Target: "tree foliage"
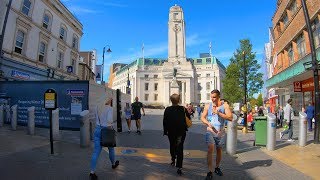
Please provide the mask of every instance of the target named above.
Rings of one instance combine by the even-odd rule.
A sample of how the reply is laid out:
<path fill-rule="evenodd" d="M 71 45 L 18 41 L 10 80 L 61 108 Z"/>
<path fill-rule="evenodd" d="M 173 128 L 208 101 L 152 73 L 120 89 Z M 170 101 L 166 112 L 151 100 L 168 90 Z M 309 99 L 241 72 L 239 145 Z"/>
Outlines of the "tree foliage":
<path fill-rule="evenodd" d="M 263 98 L 261 93 L 260 93 L 257 98 L 257 105 L 260 106 L 258 107 L 263 106 Z"/>
<path fill-rule="evenodd" d="M 252 45 L 249 39 L 240 40 L 240 47 L 236 51 L 233 56 L 230 60 L 230 64 L 226 69 L 226 79 L 222 80 L 223 84 L 223 91 L 224 97 L 232 102 L 241 102 L 244 98 L 244 63 L 246 68 L 247 86 L 247 98 L 248 100 L 253 97 L 253 95 L 259 92 L 263 85 L 263 74 L 259 71 L 261 67 L 256 58 L 256 53 L 252 51 Z"/>

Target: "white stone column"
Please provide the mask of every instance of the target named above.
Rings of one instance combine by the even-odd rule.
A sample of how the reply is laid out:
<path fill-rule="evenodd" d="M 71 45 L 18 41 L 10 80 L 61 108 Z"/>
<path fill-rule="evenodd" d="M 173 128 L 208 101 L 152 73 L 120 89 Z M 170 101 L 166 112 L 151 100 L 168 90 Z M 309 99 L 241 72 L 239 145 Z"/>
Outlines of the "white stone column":
<path fill-rule="evenodd" d="M 1 128 L 4 124 L 4 107 L 2 104 L 0 107 L 0 126 Z"/>
<path fill-rule="evenodd" d="M 29 107 L 28 110 L 28 134 L 30 135 L 34 135 L 35 127 L 35 113 L 34 115 L 35 111 L 35 107 L 33 106 L 31 107 Z"/>
<path fill-rule="evenodd" d="M 190 84 L 190 79 L 187 79 L 186 82 L 186 88 L 185 88 L 186 90 L 185 97 L 186 95 L 185 99 L 186 97 L 186 103 L 188 103 L 192 102 L 191 96 L 190 92 L 191 93 L 190 87 L 191 89 Z"/>
<path fill-rule="evenodd" d="M 185 102 L 185 90 L 186 86 L 185 88 L 185 82 L 182 82 L 182 87 L 181 100 L 181 104 L 183 104 L 184 106 Z"/>
<path fill-rule="evenodd" d="M 11 121 L 12 130 L 16 130 L 17 126 L 17 105 L 15 105 L 11 107 L 12 112 L 12 116 Z"/>
<path fill-rule="evenodd" d="M 56 108 L 58 109 L 52 111 L 52 126 L 53 140 L 58 140 L 60 138 L 59 127 L 59 108 Z"/>

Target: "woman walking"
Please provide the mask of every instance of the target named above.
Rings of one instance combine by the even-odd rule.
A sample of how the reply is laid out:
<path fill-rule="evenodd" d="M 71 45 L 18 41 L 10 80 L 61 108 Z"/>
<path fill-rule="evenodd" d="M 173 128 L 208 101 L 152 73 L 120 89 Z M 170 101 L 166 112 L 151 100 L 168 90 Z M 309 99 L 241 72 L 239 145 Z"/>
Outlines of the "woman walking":
<path fill-rule="evenodd" d="M 163 123 L 164 135 L 167 135 L 170 143 L 170 144 L 171 166 L 175 166 L 179 169 L 177 169 L 177 174 L 182 175 L 183 152 L 183 146 L 186 136 L 187 127 L 185 119 L 186 114 L 190 119 L 190 116 L 186 109 L 182 106 L 179 106 L 178 104 L 180 100 L 180 96 L 178 94 L 174 94 L 170 96 L 171 103 L 172 101 L 172 106 L 167 107 L 165 110 L 164 114 Z M 176 161 L 177 158 L 177 163 Z"/>
<path fill-rule="evenodd" d="M 103 105 L 98 106 L 97 105 L 95 114 L 96 120 L 96 127 L 94 133 L 94 148 L 91 161 L 91 166 L 90 179 L 93 180 L 97 179 L 97 175 L 95 173 L 98 158 L 102 149 L 101 144 L 100 146 L 101 130 L 103 128 L 108 128 L 112 129 L 113 127 L 113 113 L 112 102 L 112 98 L 108 98 Z M 112 164 L 112 169 L 114 169 L 119 165 L 119 161 L 115 161 L 115 152 L 114 147 L 108 147 L 109 153 L 109 158 Z"/>
<path fill-rule="evenodd" d="M 131 121 L 132 111 L 130 106 L 129 103 L 126 103 L 126 106 L 124 110 L 125 114 L 125 118 L 128 126 L 128 133 L 132 132 L 131 131 Z"/>

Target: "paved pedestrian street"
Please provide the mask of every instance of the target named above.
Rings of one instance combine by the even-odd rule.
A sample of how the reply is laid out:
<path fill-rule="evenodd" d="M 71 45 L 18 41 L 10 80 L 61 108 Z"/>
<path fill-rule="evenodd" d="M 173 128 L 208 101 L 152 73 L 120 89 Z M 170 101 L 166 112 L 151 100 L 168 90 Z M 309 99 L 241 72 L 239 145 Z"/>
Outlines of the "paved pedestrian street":
<path fill-rule="evenodd" d="M 116 158 L 120 161 L 120 165 L 117 169 L 113 170 L 108 158 L 107 149 L 100 154 L 96 173 L 100 179 L 205 179 L 207 171 L 206 158 L 206 146 L 204 136 L 205 128 L 200 121 L 194 118 L 194 124 L 187 133 L 184 149 L 183 176 L 178 176 L 176 172 L 176 168 L 170 166 L 169 144 L 167 137 L 162 135 L 162 116 L 163 110 L 146 109 L 146 116 L 142 117 L 142 135 L 135 134 L 135 124 L 133 123 L 132 132 L 128 134 L 126 123 L 123 121 L 123 132 L 117 134 Z M 0 128 L 0 158 L 1 180 L 24 179 L 36 180 L 49 179 L 89 179 L 91 153 L 93 145 L 89 148 L 80 148 L 79 141 L 80 134 L 79 131 L 69 131 L 61 130 L 60 140 L 54 141 L 54 155 L 50 155 L 49 133 L 48 129 L 37 128 L 34 136 L 27 135 L 26 127 L 18 126 L 17 131 L 12 131 L 9 125 Z M 311 144 L 303 148 L 296 146 L 297 141 L 291 144 L 283 140 L 281 142 L 277 136 L 277 147 L 275 151 L 268 151 L 263 147 L 253 147 L 254 135 L 254 131 L 243 135 L 239 129 L 238 134 L 237 154 L 233 157 L 223 152 L 223 158 L 221 166 L 224 176 L 220 177 L 214 175 L 214 179 L 320 179 L 320 172 L 316 172 L 311 168 L 320 164 L 319 145 Z M 297 125 L 294 137 L 298 137 L 297 134 L 298 127 Z"/>

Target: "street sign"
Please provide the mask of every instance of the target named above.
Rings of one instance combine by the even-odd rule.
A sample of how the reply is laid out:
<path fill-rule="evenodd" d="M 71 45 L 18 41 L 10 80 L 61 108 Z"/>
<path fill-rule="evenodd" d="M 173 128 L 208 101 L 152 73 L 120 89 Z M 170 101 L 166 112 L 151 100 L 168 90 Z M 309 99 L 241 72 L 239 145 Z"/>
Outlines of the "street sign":
<path fill-rule="evenodd" d="M 50 110 L 55 110 L 57 107 L 57 92 L 56 94 L 55 90 L 51 89 L 49 89 L 45 92 L 44 97 L 44 105 L 45 109 Z"/>

